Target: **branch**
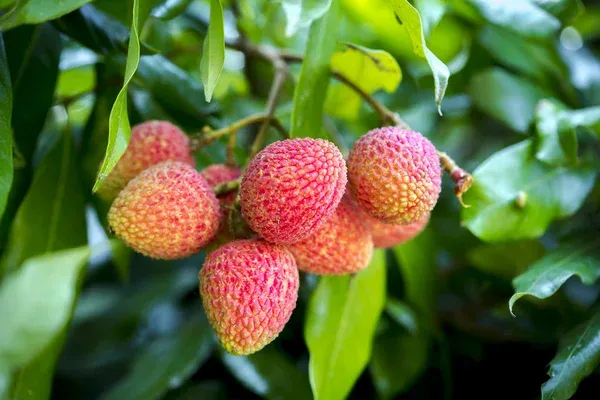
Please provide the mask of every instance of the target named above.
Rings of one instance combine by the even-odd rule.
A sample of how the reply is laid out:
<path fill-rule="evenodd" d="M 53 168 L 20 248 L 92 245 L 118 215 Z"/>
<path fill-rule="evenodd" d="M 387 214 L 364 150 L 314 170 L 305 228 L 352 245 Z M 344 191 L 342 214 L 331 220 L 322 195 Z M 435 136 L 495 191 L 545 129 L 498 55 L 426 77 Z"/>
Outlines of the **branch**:
<path fill-rule="evenodd" d="M 191 145 L 190 143 L 191 152 L 195 152 L 207 145 L 221 138 L 238 131 L 240 129 L 248 125 L 268 120 L 273 127 L 277 129 L 284 138 L 289 136 L 287 132 L 279 120 L 273 117 L 269 117 L 263 113 L 251 115 L 239 120 L 224 128 L 216 130 L 213 130 L 208 127 L 206 127 L 200 132 L 190 135 Z"/>
<path fill-rule="evenodd" d="M 403 129 L 411 129 L 409 125 L 396 113 L 392 111 L 370 94 L 338 72 L 332 71 L 333 77 L 353 90 L 378 113 L 382 126 L 391 125 L 397 126 Z M 473 180 L 472 176 L 467 172 L 456 164 L 446 153 L 437 151 L 438 155 L 443 168 L 450 176 L 455 183 L 454 192 L 462 206 L 467 207 L 464 203 L 462 199 L 463 194 L 471 187 Z M 278 52 L 278 57 L 273 57 L 273 48 L 253 45 L 246 41 L 242 40 L 231 43 L 226 43 L 227 46 L 238 50 L 248 55 L 260 57 L 266 60 L 272 60 L 276 59 L 288 63 L 295 63 L 303 61 L 303 57 L 283 50 Z M 275 82 L 273 83 L 272 92 L 275 86 Z"/>

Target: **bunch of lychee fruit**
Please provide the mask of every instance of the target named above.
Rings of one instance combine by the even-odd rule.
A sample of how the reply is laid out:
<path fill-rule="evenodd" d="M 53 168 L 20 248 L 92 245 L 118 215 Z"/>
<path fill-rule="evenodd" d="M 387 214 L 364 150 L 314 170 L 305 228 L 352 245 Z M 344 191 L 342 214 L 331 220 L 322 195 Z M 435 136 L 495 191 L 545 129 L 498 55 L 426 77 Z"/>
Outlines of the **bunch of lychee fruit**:
<path fill-rule="evenodd" d="M 368 267 L 374 249 L 391 247 L 417 236 L 426 227 L 441 190 L 441 173 L 440 160 L 433 145 L 420 133 L 395 127 L 373 129 L 355 143 L 346 161 L 334 143 L 320 139 L 301 138 L 273 142 L 251 159 L 245 170 L 226 165 L 212 165 L 198 173 L 190 148 L 190 140 L 179 128 L 166 121 L 149 121 L 134 127 L 128 148 L 101 188 L 100 195 L 113 202 L 108 215 L 109 224 L 113 232 L 135 251 L 154 258 L 175 259 L 190 256 L 206 248 L 208 253 L 199 274 L 200 293 L 206 314 L 222 346 L 231 353 L 241 355 L 254 353 L 275 339 L 284 327 L 296 305 L 299 286 L 299 270 L 309 273 L 327 275 L 354 274 Z M 235 218 L 230 217 L 235 212 L 250 234 L 236 239 Z M 242 180 L 230 192 L 215 194 L 214 189 L 224 183 L 238 180 Z"/>

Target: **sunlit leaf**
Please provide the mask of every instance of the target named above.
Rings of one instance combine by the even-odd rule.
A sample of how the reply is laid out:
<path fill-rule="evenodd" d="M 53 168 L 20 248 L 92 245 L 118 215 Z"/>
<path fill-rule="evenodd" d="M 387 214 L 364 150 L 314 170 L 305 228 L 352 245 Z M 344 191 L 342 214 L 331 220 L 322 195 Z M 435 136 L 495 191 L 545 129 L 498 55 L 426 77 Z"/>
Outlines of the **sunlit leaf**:
<path fill-rule="evenodd" d="M 385 303 L 385 256 L 383 250 L 376 250 L 370 265 L 352 278 L 348 276 L 334 277 L 322 277 L 310 300 L 305 327 L 305 338 L 310 354 L 309 370 L 314 398 L 332 400 L 345 399 L 368 362 L 371 355 L 372 342 L 376 325 Z"/>
<path fill-rule="evenodd" d="M 600 239 L 595 236 L 588 239 L 565 243 L 530 266 L 528 270 L 514 279 L 513 284 L 516 293 L 510 298 L 509 307 L 512 313 L 515 301 L 526 295 L 530 295 L 542 299 L 550 297 L 561 287 L 566 280 L 575 275 L 579 276 L 584 284 L 592 285 L 600 276 Z"/>
<path fill-rule="evenodd" d="M 129 44 L 124 82 L 111 111 L 109 119 L 109 136 L 106 154 L 93 189 L 94 192 L 98 190 L 119 160 L 125 151 L 128 145 L 131 133 L 127 107 L 127 88 L 136 71 L 139 64 L 140 56 L 140 48 L 139 31 L 145 22 L 140 19 L 140 2 L 145 0 L 133 0 L 133 15 L 130 33 Z"/>
<path fill-rule="evenodd" d="M 573 396 L 581 380 L 592 373 L 600 361 L 600 312 L 596 311 L 594 315 L 587 321 L 566 334 L 561 340 L 556 356 L 550 363 L 549 380 L 542 385 L 542 400 L 567 400 Z"/>
<path fill-rule="evenodd" d="M 217 84 L 223 68 L 225 55 L 224 29 L 223 20 L 223 10 L 221 4 L 221 0 L 211 0 L 210 24 L 204 42 L 200 67 L 200 73 L 204 87 L 205 101 L 210 102 L 214 90 Z"/>
<path fill-rule="evenodd" d="M 68 13 L 90 2 L 92 0 L 21 0 L 16 2 L 12 8 L 0 18 L 0 31 L 8 30 L 22 24 L 35 24 L 56 18 Z"/>
<path fill-rule="evenodd" d="M 340 74 L 357 86 L 366 93 L 371 94 L 379 90 L 383 90 L 389 93 L 393 93 L 401 82 L 402 74 L 400 67 L 394 57 L 384 50 L 374 50 L 351 44 L 348 44 L 344 50 L 334 53 L 331 59 L 331 69 Z M 362 98 L 355 91 L 343 84 L 329 87 L 337 91 L 336 96 L 340 101 L 336 101 L 329 97 L 327 103 L 328 112 L 335 116 L 350 119 L 357 119 Z"/>
<path fill-rule="evenodd" d="M 523 36 L 538 38 L 547 38 L 552 36 L 557 33 L 561 25 L 559 20 L 549 13 L 536 5 L 529 0 L 468 0 L 472 5 L 476 7 L 483 17 L 492 23 L 509 29 Z"/>
<path fill-rule="evenodd" d="M 330 8 L 322 17 L 311 24 L 305 56 L 300 75 L 294 94 L 294 103 L 292 116 L 290 137 L 321 137 L 324 104 L 330 79 L 330 60 L 335 50 L 340 8 L 339 0 L 333 0 Z"/>
<path fill-rule="evenodd" d="M 291 36 L 297 32 L 300 27 L 308 27 L 313 21 L 322 17 L 330 8 L 332 0 L 279 0 L 286 15 L 287 20 L 286 29 L 286 35 Z"/>
<path fill-rule="evenodd" d="M 20 367 L 31 360 L 50 343 L 69 321 L 77 295 L 80 278 L 89 257 L 89 250 L 85 248 L 77 248 L 31 258 L 18 270 L 7 276 L 0 287 L 0 305 L 2 310 L 13 310 L 4 315 L 0 330 L 0 366 L 11 369 Z"/>
<path fill-rule="evenodd" d="M 392 8 L 394 12 L 398 23 L 405 27 L 411 39 L 414 53 L 418 56 L 426 59 L 431 69 L 433 75 L 435 86 L 435 100 L 438 110 L 441 115 L 441 103 L 447 88 L 450 75 L 448 67 L 431 52 L 427 47 L 425 40 L 421 18 L 418 11 L 406 0 L 385 0 Z"/>

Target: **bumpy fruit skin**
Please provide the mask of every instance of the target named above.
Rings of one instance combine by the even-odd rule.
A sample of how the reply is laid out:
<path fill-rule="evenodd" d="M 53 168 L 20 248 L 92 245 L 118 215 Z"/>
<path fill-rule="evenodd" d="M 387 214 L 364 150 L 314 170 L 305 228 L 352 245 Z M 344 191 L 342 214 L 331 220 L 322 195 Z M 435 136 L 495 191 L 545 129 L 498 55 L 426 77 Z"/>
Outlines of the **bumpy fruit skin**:
<path fill-rule="evenodd" d="M 233 241 L 219 248 L 208 255 L 199 274 L 201 297 L 206 314 L 221 344 L 228 352 L 238 355 L 247 355 L 258 351 L 275 339 L 283 329 L 295 308 L 298 295 L 299 277 L 295 261 L 291 253 L 283 246 L 272 244 L 259 239 Z"/>
<path fill-rule="evenodd" d="M 189 139 L 178 127 L 167 121 L 147 121 L 133 127 L 130 142 L 124 154 L 106 179 L 98 192 L 101 197 L 107 200 L 113 200 L 129 181 L 138 175 L 142 171 L 151 166 L 167 160 L 180 161 L 195 167 L 195 161 L 190 152 Z"/>
<path fill-rule="evenodd" d="M 423 219 L 408 225 L 387 224 L 362 212 L 362 219 L 371 233 L 375 248 L 390 248 L 408 241 L 419 235 L 424 230 L 428 223 L 430 218 L 430 214 L 427 214 Z"/>
<path fill-rule="evenodd" d="M 302 241 L 287 246 L 294 256 L 299 269 L 310 273 L 322 275 L 341 275 L 358 272 L 368 266 L 373 252 L 373 243 L 370 232 L 361 220 L 359 212 L 354 205 L 344 198 L 331 218 L 310 237 Z"/>
<path fill-rule="evenodd" d="M 420 133 L 395 127 L 386 127 L 372 130 L 360 138 L 349 153 L 348 164 L 348 176 L 351 192 L 362 209 L 372 216 L 388 223 L 399 224 L 410 224 L 422 220 L 435 207 L 441 190 L 441 166 L 435 147 Z"/>
<path fill-rule="evenodd" d="M 212 190 L 204 178 L 189 164 L 176 161 L 165 161 L 145 170 L 127 184 L 114 201 L 109 211 L 108 218 L 110 227 L 119 238 L 136 251 L 152 258 L 165 259 L 175 259 L 189 256 L 197 252 L 216 235 L 219 225 L 220 213 L 219 204 Z"/>
<path fill-rule="evenodd" d="M 323 225 L 333 214 L 343 196 L 347 179 L 347 170 L 343 157 L 333 143 L 320 139 L 303 138 L 276 142 L 266 147 L 251 160 L 241 182 L 240 193 L 242 213 L 251 229 L 269 242 L 287 244 L 300 241 L 308 237 Z"/>

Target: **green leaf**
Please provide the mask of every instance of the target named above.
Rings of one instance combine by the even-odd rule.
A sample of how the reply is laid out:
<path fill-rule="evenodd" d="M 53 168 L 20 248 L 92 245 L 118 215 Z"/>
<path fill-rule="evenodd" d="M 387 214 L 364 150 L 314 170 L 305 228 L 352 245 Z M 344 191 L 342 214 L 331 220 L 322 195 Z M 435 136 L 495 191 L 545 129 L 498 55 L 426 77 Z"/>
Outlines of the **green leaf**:
<path fill-rule="evenodd" d="M 567 120 L 562 117 L 565 107 L 560 103 L 553 101 L 544 99 L 538 105 L 536 111 L 536 127 L 539 138 L 539 142 L 536 157 L 541 161 L 554 165 L 575 164 L 578 158 L 577 151 L 578 145 L 575 127 L 570 125 Z"/>
<path fill-rule="evenodd" d="M 516 293 L 509 299 L 509 306 L 511 314 L 516 301 L 526 295 L 531 295 L 540 299 L 548 298 L 556 292 L 566 280 L 575 275 L 579 276 L 584 284 L 591 285 L 600 277 L 600 238 L 594 237 L 585 240 L 579 240 L 563 244 L 532 265 L 526 272 L 513 279 L 513 285 Z"/>
<path fill-rule="evenodd" d="M 379 90 L 384 90 L 389 93 L 395 92 L 402 79 L 402 73 L 400 67 L 394 57 L 384 50 L 374 50 L 348 43 L 346 48 L 333 54 L 331 58 L 331 69 L 343 76 L 357 86 L 366 93 L 371 94 Z M 341 100 L 340 104 L 334 104 L 335 108 L 329 107 L 332 98 L 328 98 L 327 107 L 331 115 L 349 119 L 357 118 L 359 113 L 362 98 L 353 90 L 345 85 L 342 84 L 330 87 L 338 90 L 336 95 Z"/>
<path fill-rule="evenodd" d="M 187 8 L 192 1 L 193 0 L 165 0 L 153 8 L 152 12 L 152 16 L 164 20 L 170 20 L 183 13 Z"/>
<path fill-rule="evenodd" d="M 330 79 L 330 70 L 329 65 L 331 57 L 335 50 L 340 10 L 340 0 L 333 0 L 329 9 L 322 17 L 314 21 L 311 25 L 303 63 L 298 82 L 295 88 L 290 137 L 322 137 L 323 113 L 327 90 Z"/>
<path fill-rule="evenodd" d="M 223 363 L 232 375 L 246 387 L 256 394 L 269 400 L 284 399 L 311 399 L 310 387 L 307 374 L 303 371 L 299 370 L 285 354 L 275 348 L 273 344 L 250 356 L 235 356 L 225 352 L 221 352 Z"/>
<path fill-rule="evenodd" d="M 516 33 L 504 28 L 493 25 L 487 25 L 478 33 L 478 39 L 482 46 L 495 58 L 501 63 L 518 72 L 523 73 L 534 79 L 538 80 L 544 77 L 553 77 L 557 82 L 569 80 L 568 71 L 559 54 L 555 45 L 526 38 Z"/>
<path fill-rule="evenodd" d="M 143 26 L 144 21 L 140 19 L 140 0 L 133 0 L 133 15 L 130 33 L 129 43 L 129 47 L 126 64 L 124 82 L 111 111 L 109 119 L 109 138 L 105 157 L 92 190 L 96 192 L 115 166 L 125 151 L 128 145 L 131 133 L 131 129 L 127 109 L 127 88 L 131 80 L 137 69 L 140 58 L 140 50 L 139 29 Z"/>
<path fill-rule="evenodd" d="M 92 0 L 18 0 L 15 4 L 9 11 L 0 18 L 0 31 L 4 31 L 23 24 L 37 24 L 49 20 L 57 18 L 70 12 L 90 2 Z"/>
<path fill-rule="evenodd" d="M 600 312 L 596 311 L 594 315 L 587 321 L 566 334 L 561 340 L 556 356 L 550 363 L 549 380 L 542 385 L 542 400 L 567 400 L 574 395 L 581 380 L 592 373 L 600 361 Z"/>
<path fill-rule="evenodd" d="M 162 55 L 143 56 L 134 79 L 135 84 L 144 88 L 149 91 L 157 102 L 176 118 L 184 119 L 186 117 L 202 121 L 209 114 L 216 110 L 215 106 L 207 104 L 204 100 L 202 84 Z"/>
<path fill-rule="evenodd" d="M 531 264 L 543 256 L 545 252 L 544 247 L 538 240 L 522 240 L 495 244 L 482 244 L 470 250 L 467 254 L 467 258 L 474 267 L 482 271 L 511 280 L 524 271 Z"/>
<path fill-rule="evenodd" d="M 207 34 L 204 41 L 201 61 L 200 64 L 200 73 L 202 81 L 204 85 L 205 102 L 210 102 L 214 90 L 217 84 L 223 68 L 225 55 L 224 26 L 223 19 L 223 11 L 220 0 L 211 0 L 210 23 Z"/>
<path fill-rule="evenodd" d="M 577 110 L 568 110 L 561 104 L 557 102 L 544 99 L 538 104 L 536 115 L 536 124 L 539 141 L 538 149 L 536 155 L 538 159 L 545 162 L 553 165 L 574 164 L 578 161 L 577 150 L 578 152 L 578 143 L 575 128 L 584 127 L 590 129 L 600 138 L 600 107 L 593 107 Z"/>
<path fill-rule="evenodd" d="M 406 391 L 410 388 L 426 368 L 431 340 L 435 317 L 437 289 L 436 285 L 437 277 L 435 242 L 431 230 L 427 229 L 414 239 L 393 249 L 394 254 L 399 264 L 404 283 L 406 296 L 406 304 L 405 309 L 399 308 L 397 303 L 388 301 L 387 311 L 396 321 L 409 328 L 405 332 L 396 328 L 389 328 L 375 339 L 370 373 L 373 377 L 376 389 L 382 398 L 388 399 Z M 402 322 L 414 313 L 414 321 L 410 325 Z M 398 311 L 403 311 L 400 316 Z"/>
<path fill-rule="evenodd" d="M 95 84 L 95 73 L 93 65 L 88 65 L 61 71 L 59 75 L 56 91 L 56 96 L 59 100 L 72 99 L 93 91 Z"/>
<path fill-rule="evenodd" d="M 374 381 L 376 388 L 382 399 L 392 399 L 397 394 L 406 392 L 426 369 L 430 343 L 430 338 L 426 335 L 410 335 L 397 329 L 391 329 L 374 339 L 373 353 L 370 371 Z"/>
<path fill-rule="evenodd" d="M 180 386 L 209 358 L 214 342 L 211 328 L 203 314 L 199 313 L 188 322 L 170 335 L 160 337 L 145 348 L 138 354 L 128 374 L 106 393 L 102 396 L 103 400 L 118 399 L 140 399 L 147 400 L 160 398 L 169 390 Z"/>
<path fill-rule="evenodd" d="M 383 250 L 375 250 L 371 263 L 367 268 L 354 276 L 322 277 L 309 302 L 304 333 L 310 356 L 309 371 L 314 398 L 331 400 L 345 399 L 370 359 L 373 338 L 378 320 L 385 304 L 385 254 Z"/>
<path fill-rule="evenodd" d="M 529 0 L 505 0 L 499 1 L 477 0 L 468 0 L 481 14 L 485 19 L 492 23 L 508 29 L 522 36 L 540 39 L 541 38 L 549 38 L 555 35 L 560 28 L 561 24 L 559 20 L 543 9 L 534 4 Z"/>
<path fill-rule="evenodd" d="M 441 105 L 448 83 L 450 72 L 447 66 L 440 60 L 427 48 L 423 27 L 419 13 L 407 0 L 386 0 L 393 10 L 397 21 L 406 28 L 411 40 L 413 48 L 413 52 L 420 57 L 425 58 L 431 69 L 433 75 L 435 86 L 435 102 L 441 116 Z"/>
<path fill-rule="evenodd" d="M 25 198 L 21 204 L 13 222 L 7 247 L 4 252 L 0 270 L 6 272 L 14 270 L 26 259 L 44 253 L 83 245 L 87 243 L 86 233 L 84 196 L 80 178 L 78 173 L 79 169 L 73 139 L 68 130 L 62 134 L 60 139 L 46 155 L 37 167 L 32 184 Z"/>
<path fill-rule="evenodd" d="M 410 307 L 409 305 L 404 302 L 392 298 L 388 298 L 386 305 L 386 311 L 391 318 L 397 323 L 403 327 L 408 332 L 414 334 L 418 331 L 417 317 L 414 311 Z"/>
<path fill-rule="evenodd" d="M 506 148 L 494 154 L 480 165 L 473 173 L 474 183 L 471 189 L 464 196 L 464 202 L 472 207 L 462 209 L 462 224 L 483 241 L 494 242 L 536 238 L 542 235 L 553 220 L 571 215 L 577 211 L 592 188 L 597 174 L 594 169 L 583 165 L 575 167 L 551 167 L 535 159 L 534 146 L 530 139 Z"/>
<path fill-rule="evenodd" d="M 491 116 L 503 122 L 508 126 L 518 132 L 525 133 L 534 118 L 536 106 L 541 99 L 551 96 L 537 86 L 526 80 L 517 77 L 501 69 L 494 68 L 479 73 L 472 78 L 469 92 L 475 105 Z"/>
<path fill-rule="evenodd" d="M 3 322 L 0 326 L 0 369 L 9 369 L 18 368 L 30 361 L 52 341 L 68 322 L 72 313 L 77 296 L 79 283 L 89 256 L 87 246 L 43 255 L 29 259 L 20 269 L 7 276 L 0 287 L 0 309 L 12 311 L 3 316 Z"/>
<path fill-rule="evenodd" d="M 415 7 L 418 11 L 421 16 L 423 30 L 425 37 L 428 37 L 434 27 L 437 25 L 444 15 L 446 10 L 446 4 L 447 0 L 415 0 L 414 3 Z"/>
<path fill-rule="evenodd" d="M 28 162 L 31 162 L 37 143 L 38 137 L 44 125 L 48 111 L 53 103 L 53 96 L 57 80 L 61 47 L 61 38 L 58 32 L 48 24 L 20 27 L 4 34 L 5 43 L 13 89 L 13 113 L 12 124 L 14 132 L 14 140 L 19 150 Z M 36 96 L 30 96 L 36 92 Z"/>
<path fill-rule="evenodd" d="M 300 27 L 309 27 L 313 21 L 322 17 L 330 8 L 332 0 L 279 0 L 286 15 L 287 20 L 286 29 L 286 36 L 290 37 L 296 33 Z"/>
<path fill-rule="evenodd" d="M 166 400 L 226 400 L 228 399 L 224 384 L 216 381 L 203 381 L 203 382 L 187 385 L 179 390 L 168 393 L 166 397 L 163 398 Z"/>
<path fill-rule="evenodd" d="M 12 87 L 3 38 L 0 34 L 0 218 L 4 212 L 7 202 L 13 179 L 13 163 L 11 118 L 12 112 Z"/>
<path fill-rule="evenodd" d="M 540 7 L 558 18 L 562 21 L 569 21 L 577 16 L 580 12 L 584 10 L 583 3 L 579 0 L 532 0 L 532 2 Z"/>

